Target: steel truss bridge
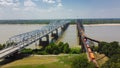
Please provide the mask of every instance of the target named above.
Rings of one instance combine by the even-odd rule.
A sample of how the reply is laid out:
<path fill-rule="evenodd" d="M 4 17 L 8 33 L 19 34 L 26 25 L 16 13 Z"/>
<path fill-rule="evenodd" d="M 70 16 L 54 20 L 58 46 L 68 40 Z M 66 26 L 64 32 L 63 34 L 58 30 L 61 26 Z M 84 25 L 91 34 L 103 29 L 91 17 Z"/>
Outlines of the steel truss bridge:
<path fill-rule="evenodd" d="M 64 31 L 64 29 L 65 31 L 68 26 L 70 21 L 66 20 L 59 20 L 55 21 L 52 21 L 47 25 L 43 27 L 40 29 L 29 32 L 24 33 L 10 37 L 8 41 L 7 42 L 6 41 L 7 45 L 4 49 L 0 50 L 0 58 L 4 58 L 9 56 L 17 52 L 18 52 L 27 46 L 28 46 L 33 43 L 39 40 L 41 41 L 39 42 L 42 43 L 42 40 L 41 39 L 44 37 L 48 38 L 46 39 L 48 40 L 44 43 L 48 42 L 46 43 L 50 43 L 47 41 L 49 40 L 48 35 L 49 34 L 53 32 L 54 31 L 58 32 L 58 28 L 61 28 L 63 32 Z M 44 44 L 43 45 L 44 47 Z"/>

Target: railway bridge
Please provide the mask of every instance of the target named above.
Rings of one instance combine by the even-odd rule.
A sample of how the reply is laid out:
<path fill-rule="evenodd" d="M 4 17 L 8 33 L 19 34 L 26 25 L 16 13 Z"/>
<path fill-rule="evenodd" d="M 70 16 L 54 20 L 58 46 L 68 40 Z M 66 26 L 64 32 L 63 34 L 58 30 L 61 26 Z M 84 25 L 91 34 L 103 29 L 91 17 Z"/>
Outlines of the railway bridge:
<path fill-rule="evenodd" d="M 95 58 L 94 54 L 91 49 L 89 43 L 89 41 L 87 40 L 89 40 L 99 43 L 100 41 L 90 38 L 85 35 L 85 31 L 84 27 L 82 23 L 82 20 L 78 19 L 80 20 L 76 20 L 77 27 L 78 33 L 79 43 L 81 46 L 81 48 L 82 52 L 86 52 L 87 55 L 89 60 L 93 62 L 96 66 L 96 68 L 98 68 L 98 65 Z"/>

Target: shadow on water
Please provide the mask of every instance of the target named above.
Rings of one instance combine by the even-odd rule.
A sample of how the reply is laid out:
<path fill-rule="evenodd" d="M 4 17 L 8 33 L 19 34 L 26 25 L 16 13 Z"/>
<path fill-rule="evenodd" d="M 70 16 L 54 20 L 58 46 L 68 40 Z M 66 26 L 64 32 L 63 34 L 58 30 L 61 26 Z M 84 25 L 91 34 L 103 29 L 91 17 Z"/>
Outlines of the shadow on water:
<path fill-rule="evenodd" d="M 14 56 L 8 57 L 0 61 L 0 67 L 7 64 L 15 61 L 18 60 L 22 59 L 31 55 L 32 54 L 17 54 L 17 55 L 13 57 Z"/>

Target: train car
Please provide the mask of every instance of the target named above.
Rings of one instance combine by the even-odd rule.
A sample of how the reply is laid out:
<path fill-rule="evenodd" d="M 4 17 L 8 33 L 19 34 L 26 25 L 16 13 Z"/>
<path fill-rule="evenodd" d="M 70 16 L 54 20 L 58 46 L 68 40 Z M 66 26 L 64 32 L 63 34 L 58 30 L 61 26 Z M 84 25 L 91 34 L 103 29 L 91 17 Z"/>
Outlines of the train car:
<path fill-rule="evenodd" d="M 85 43 L 86 41 L 88 40 L 84 38 Z"/>
<path fill-rule="evenodd" d="M 95 59 L 94 55 L 95 54 L 91 53 L 89 55 L 92 60 Z"/>
<path fill-rule="evenodd" d="M 88 52 L 91 53 L 92 52 L 90 48 L 88 48 Z"/>
<path fill-rule="evenodd" d="M 88 44 L 85 46 L 88 48 L 90 48 Z"/>

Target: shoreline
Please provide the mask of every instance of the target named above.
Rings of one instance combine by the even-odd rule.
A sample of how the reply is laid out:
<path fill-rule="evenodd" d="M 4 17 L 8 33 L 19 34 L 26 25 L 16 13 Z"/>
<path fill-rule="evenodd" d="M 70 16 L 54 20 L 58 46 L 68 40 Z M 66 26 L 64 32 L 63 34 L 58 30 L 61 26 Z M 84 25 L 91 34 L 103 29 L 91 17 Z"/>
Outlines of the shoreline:
<path fill-rule="evenodd" d="M 85 26 L 120 26 L 120 24 L 116 23 L 114 24 L 82 24 Z M 47 25 L 45 24 L 0 24 L 1 26 L 4 25 Z M 69 24 L 72 25 L 77 25 L 75 24 Z"/>
<path fill-rule="evenodd" d="M 84 26 L 120 26 L 120 24 L 84 24 Z"/>

